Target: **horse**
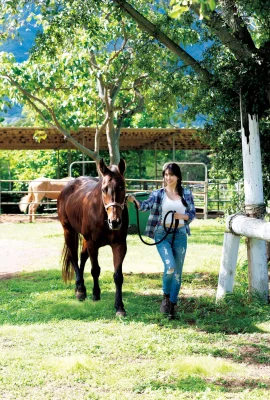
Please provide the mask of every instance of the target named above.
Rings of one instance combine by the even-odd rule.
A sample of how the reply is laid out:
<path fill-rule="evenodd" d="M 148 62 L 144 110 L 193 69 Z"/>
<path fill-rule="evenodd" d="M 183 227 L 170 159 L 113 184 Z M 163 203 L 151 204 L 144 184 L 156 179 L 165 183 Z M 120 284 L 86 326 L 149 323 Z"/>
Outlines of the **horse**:
<path fill-rule="evenodd" d="M 25 213 L 27 209 L 29 203 L 30 203 L 29 208 L 29 222 L 35 221 L 35 214 L 38 207 L 44 197 L 51 199 L 57 199 L 61 191 L 66 184 L 73 178 L 69 177 L 64 178 L 59 180 L 60 179 L 53 179 L 42 177 L 34 180 L 29 183 L 28 190 L 28 194 L 21 198 L 19 205 L 20 211 Z"/>
<path fill-rule="evenodd" d="M 84 284 L 84 267 L 89 256 L 91 263 L 91 272 L 93 280 L 92 300 L 96 301 L 100 300 L 99 274 L 101 270 L 98 260 L 98 252 L 99 248 L 109 244 L 112 248 L 114 268 L 114 281 L 116 290 L 114 308 L 115 306 L 117 316 L 125 316 L 126 313 L 122 299 L 122 288 L 123 280 L 122 265 L 127 249 L 126 240 L 128 228 L 128 212 L 126 204 L 126 196 L 124 175 L 125 169 L 125 162 L 122 158 L 118 165 L 106 166 L 102 158 L 98 164 L 100 179 L 89 177 L 80 177 L 69 183 L 62 190 L 57 200 L 58 216 L 64 231 L 64 245 L 62 255 L 62 275 L 64 282 L 71 281 L 75 271 L 75 297 L 82 302 L 87 296 L 86 288 Z M 78 263 L 78 253 L 80 238 L 82 238 L 82 243 L 80 255 L 80 267 Z"/>

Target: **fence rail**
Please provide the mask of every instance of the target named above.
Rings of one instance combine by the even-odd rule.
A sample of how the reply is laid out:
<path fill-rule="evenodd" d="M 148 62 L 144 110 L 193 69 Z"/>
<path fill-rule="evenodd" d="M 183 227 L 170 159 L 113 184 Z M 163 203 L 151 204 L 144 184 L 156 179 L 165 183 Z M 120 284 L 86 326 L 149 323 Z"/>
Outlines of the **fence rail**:
<path fill-rule="evenodd" d="M 194 200 L 197 211 L 197 217 L 206 219 L 220 216 L 224 213 L 225 205 L 231 202 L 234 193 L 242 194 L 242 187 L 229 185 L 227 181 L 223 180 L 216 181 L 210 180 L 206 181 L 183 181 L 183 186 L 189 187 L 193 191 Z M 22 197 L 29 192 L 24 188 L 20 190 L 19 188 L 28 184 L 32 180 L 15 180 L 9 179 L 7 180 L 0 180 L 0 214 L 19 214 L 20 212 L 18 205 L 21 197 Z M 126 178 L 127 188 L 127 192 L 133 193 L 140 192 L 148 193 L 163 186 L 163 180 L 149 179 L 142 179 Z M 38 210 L 38 216 L 52 216 L 52 213 L 44 213 L 44 211 L 56 212 L 56 200 L 49 200 L 45 198 L 40 204 L 47 207 L 42 209 Z M 49 191 L 46 193 L 54 193 L 57 191 Z M 39 193 L 42 191 L 37 191 L 34 193 Z"/>

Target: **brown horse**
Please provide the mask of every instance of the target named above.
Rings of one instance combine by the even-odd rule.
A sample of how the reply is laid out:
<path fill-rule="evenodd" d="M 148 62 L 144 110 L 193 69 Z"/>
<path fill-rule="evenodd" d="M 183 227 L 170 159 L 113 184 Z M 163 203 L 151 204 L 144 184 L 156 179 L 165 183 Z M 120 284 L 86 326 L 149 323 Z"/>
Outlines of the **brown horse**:
<path fill-rule="evenodd" d="M 86 290 L 83 277 L 85 264 L 89 256 L 92 265 L 91 272 L 93 279 L 93 301 L 100 300 L 100 290 L 99 283 L 100 267 L 98 261 L 98 251 L 101 246 L 110 245 L 113 253 L 114 271 L 114 280 L 116 288 L 115 303 L 116 315 L 125 316 L 126 314 L 122 300 L 122 288 L 123 280 L 122 265 L 126 252 L 126 241 L 128 226 L 128 213 L 125 201 L 125 181 L 123 176 L 125 169 L 125 161 L 121 159 L 119 165 L 107 167 L 101 158 L 99 165 L 99 170 L 101 174 L 101 180 L 89 177 L 80 177 L 67 184 L 58 197 L 58 215 L 64 230 L 64 237 L 65 241 L 62 258 L 62 275 L 65 282 L 72 279 L 74 270 L 76 276 L 75 293 L 78 300 L 84 300 L 86 296 Z M 78 249 L 80 234 L 83 240 L 79 267 L 78 260 Z"/>
<path fill-rule="evenodd" d="M 35 220 L 35 214 L 38 207 L 44 197 L 51 199 L 57 199 L 60 193 L 63 188 L 69 181 L 74 178 L 69 177 L 61 179 L 53 179 L 42 177 L 36 179 L 29 183 L 28 190 L 28 194 L 21 198 L 19 205 L 20 211 L 25 213 L 29 203 L 29 221 L 32 222 Z"/>

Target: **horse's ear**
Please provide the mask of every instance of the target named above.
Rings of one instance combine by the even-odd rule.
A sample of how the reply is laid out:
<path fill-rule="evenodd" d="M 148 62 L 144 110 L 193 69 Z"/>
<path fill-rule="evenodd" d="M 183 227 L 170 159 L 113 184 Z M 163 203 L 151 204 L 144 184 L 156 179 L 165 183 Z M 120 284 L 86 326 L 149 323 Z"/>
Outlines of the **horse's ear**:
<path fill-rule="evenodd" d="M 99 170 L 102 176 L 106 175 L 109 171 L 109 170 L 105 164 L 103 158 L 101 158 L 98 165 Z"/>
<path fill-rule="evenodd" d="M 123 175 L 125 171 L 126 167 L 126 164 L 124 159 L 122 158 L 121 158 L 119 163 L 118 166 L 119 171 L 121 175 Z"/>

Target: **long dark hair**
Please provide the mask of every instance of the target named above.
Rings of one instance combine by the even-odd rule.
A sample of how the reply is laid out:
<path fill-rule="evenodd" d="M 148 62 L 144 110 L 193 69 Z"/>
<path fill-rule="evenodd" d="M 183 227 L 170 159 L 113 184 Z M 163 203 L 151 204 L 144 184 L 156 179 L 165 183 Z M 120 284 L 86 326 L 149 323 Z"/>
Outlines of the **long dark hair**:
<path fill-rule="evenodd" d="M 168 171 L 170 175 L 175 175 L 178 179 L 177 178 L 176 190 L 180 197 L 184 206 L 187 207 L 187 203 L 183 196 L 183 190 L 184 192 L 182 185 L 182 175 L 181 170 L 178 164 L 174 163 L 169 163 L 165 168 L 163 171 L 163 179 L 166 171 Z"/>

